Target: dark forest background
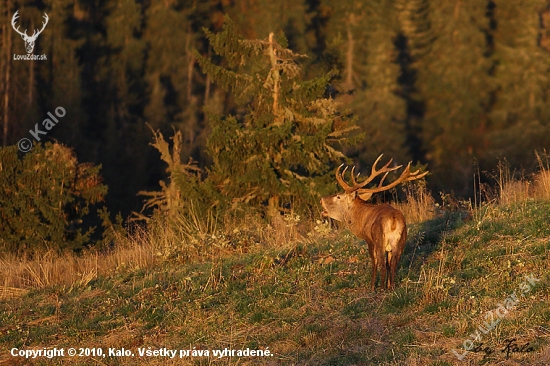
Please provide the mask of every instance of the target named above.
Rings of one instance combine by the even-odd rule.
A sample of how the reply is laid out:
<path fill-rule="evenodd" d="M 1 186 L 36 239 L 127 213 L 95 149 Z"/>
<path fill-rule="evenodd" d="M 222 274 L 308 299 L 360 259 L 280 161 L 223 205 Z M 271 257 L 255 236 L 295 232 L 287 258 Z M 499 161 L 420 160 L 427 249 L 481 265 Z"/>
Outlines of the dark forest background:
<path fill-rule="evenodd" d="M 181 130 L 183 141 L 182 162 L 192 157 L 201 169 L 210 166 L 213 160 L 206 152 L 206 140 L 211 130 L 206 113 L 238 113 L 235 95 L 218 87 L 201 69 L 195 53 L 216 60 L 203 28 L 219 33 L 228 15 L 234 23 L 236 32 L 246 39 L 266 39 L 269 33 L 284 34 L 292 51 L 309 56 L 300 60 L 309 80 L 333 72 L 324 97 L 335 98 L 352 111 L 365 137 L 358 145 L 345 151 L 363 171 L 382 153 L 400 163 L 412 160 L 427 164 L 431 174 L 428 179 L 430 189 L 466 197 L 473 193 L 473 171 L 490 171 L 504 157 L 515 170 L 528 174 L 536 169 L 535 150 L 550 149 L 550 77 L 550 0 L 355 0 L 205 1 L 65 0 L 21 1 L 0 1 L 0 96 L 1 139 L 3 146 L 14 145 L 60 105 L 68 112 L 44 139 L 59 142 L 74 149 L 79 161 L 99 164 L 109 192 L 106 201 L 112 213 L 122 212 L 124 216 L 141 209 L 143 198 L 136 195 L 140 190 L 157 190 L 167 168 L 151 144 L 154 135 L 146 123 L 168 137 Z M 13 54 L 26 54 L 23 41 L 10 25 L 13 14 L 18 10 L 21 29 L 40 29 L 44 11 L 49 15 L 49 23 L 36 42 L 34 54 L 47 54 L 47 61 L 13 61 Z"/>

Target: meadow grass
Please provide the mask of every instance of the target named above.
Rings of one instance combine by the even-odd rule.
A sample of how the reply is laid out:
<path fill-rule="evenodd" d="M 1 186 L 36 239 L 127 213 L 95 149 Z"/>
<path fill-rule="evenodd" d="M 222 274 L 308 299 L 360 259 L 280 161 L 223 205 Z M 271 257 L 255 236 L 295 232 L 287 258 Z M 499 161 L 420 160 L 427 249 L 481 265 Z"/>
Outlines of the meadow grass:
<path fill-rule="evenodd" d="M 228 364 L 251 365 L 393 365 L 518 364 L 541 365 L 550 363 L 550 312 L 549 308 L 550 228 L 548 221 L 549 208 L 544 171 L 532 181 L 538 187 L 521 199 L 500 200 L 484 204 L 468 213 L 442 208 L 435 211 L 433 201 L 419 196 L 408 214 L 409 226 L 408 242 L 397 274 L 397 288 L 393 291 L 369 291 L 371 263 L 365 246 L 348 231 L 320 221 L 308 221 L 291 214 L 269 224 L 253 216 L 201 222 L 191 217 L 174 217 L 148 225 L 148 230 L 134 229 L 129 238 L 121 238 L 111 250 L 103 253 L 91 251 L 79 255 L 46 253 L 33 259 L 4 258 L 1 263 L 0 340 L 0 363 L 25 364 L 24 360 L 9 356 L 10 348 L 69 347 L 131 348 L 137 355 L 137 347 L 181 349 L 269 349 L 274 355 L 270 357 L 188 357 L 183 359 L 106 357 L 63 358 L 63 364 L 152 365 L 188 364 L 193 365 Z M 451 350 L 462 353 L 464 341 L 485 321 L 485 315 L 520 287 L 527 275 L 539 280 L 495 328 L 474 343 L 494 352 L 469 352 L 464 362 L 458 360 Z M 510 337 L 533 346 L 532 352 L 513 352 L 508 361 L 501 349 Z M 60 364 L 60 359 L 43 359 L 32 361 L 44 365 Z M 409 219 L 414 214 L 430 218 Z"/>

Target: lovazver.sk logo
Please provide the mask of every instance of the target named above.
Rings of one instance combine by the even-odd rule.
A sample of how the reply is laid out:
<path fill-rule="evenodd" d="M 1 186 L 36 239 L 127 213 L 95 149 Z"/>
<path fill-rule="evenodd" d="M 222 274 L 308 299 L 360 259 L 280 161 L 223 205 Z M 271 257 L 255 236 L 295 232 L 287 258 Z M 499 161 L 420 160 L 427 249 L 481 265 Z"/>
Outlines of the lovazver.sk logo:
<path fill-rule="evenodd" d="M 49 21 L 48 14 L 44 13 L 45 22 L 43 22 L 42 29 L 38 30 L 34 30 L 31 36 L 27 35 L 27 29 L 23 32 L 19 31 L 20 26 L 16 27 L 16 23 L 18 16 L 18 11 L 16 11 L 12 18 L 11 24 L 13 28 L 17 33 L 21 35 L 22 39 L 24 40 L 25 46 L 27 53 L 26 55 L 18 55 L 14 54 L 14 60 L 47 60 L 46 55 L 34 55 L 33 52 L 35 44 L 37 38 L 42 32 L 45 28 Z"/>

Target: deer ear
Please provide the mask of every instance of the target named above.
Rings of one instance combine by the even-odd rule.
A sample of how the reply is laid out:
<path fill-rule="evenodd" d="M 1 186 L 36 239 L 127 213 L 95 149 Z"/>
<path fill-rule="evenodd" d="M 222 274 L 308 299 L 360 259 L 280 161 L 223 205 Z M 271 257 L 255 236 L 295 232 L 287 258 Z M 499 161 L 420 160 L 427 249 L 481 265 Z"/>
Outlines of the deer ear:
<path fill-rule="evenodd" d="M 372 193 L 362 193 L 360 194 L 359 195 L 359 196 L 362 200 L 367 201 L 372 197 Z"/>
<path fill-rule="evenodd" d="M 353 191 L 351 194 L 351 198 L 354 199 L 357 197 L 357 191 Z"/>

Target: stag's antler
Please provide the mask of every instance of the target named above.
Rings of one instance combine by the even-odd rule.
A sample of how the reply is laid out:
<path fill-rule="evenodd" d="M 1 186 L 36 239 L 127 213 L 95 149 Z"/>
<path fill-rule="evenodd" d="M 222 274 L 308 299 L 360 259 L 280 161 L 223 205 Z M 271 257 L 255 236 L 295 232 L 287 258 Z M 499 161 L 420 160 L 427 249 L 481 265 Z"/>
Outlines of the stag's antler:
<path fill-rule="evenodd" d="M 43 25 L 41 30 L 37 32 L 36 28 L 33 32 L 33 35 L 28 38 L 33 39 L 35 40 L 42 32 L 45 28 L 48 23 L 49 19 L 48 15 L 45 12 L 44 14 L 45 22 L 43 22 Z M 26 30 L 25 33 L 26 35 Z"/>
<path fill-rule="evenodd" d="M 18 9 L 13 16 L 12 19 L 11 24 L 14 30 L 23 37 L 28 37 L 26 34 L 27 29 L 26 28 L 24 33 L 23 33 L 19 31 L 19 25 L 16 29 L 15 26 L 16 21 L 19 16 L 18 13 Z"/>
<path fill-rule="evenodd" d="M 386 177 L 389 172 L 399 169 L 402 165 L 390 168 L 388 166 L 392 163 L 393 159 L 391 159 L 381 168 L 377 171 L 376 167 L 382 156 L 381 154 L 377 159 L 373 165 L 370 176 L 364 181 L 360 183 L 356 183 L 355 171 L 355 167 L 352 167 L 351 174 L 351 178 L 353 186 L 349 186 L 344 180 L 344 176 L 348 168 L 347 166 L 340 175 L 340 169 L 344 164 L 340 165 L 336 172 L 336 178 L 338 182 L 347 193 L 350 193 L 359 189 L 363 187 L 369 183 L 380 174 L 385 173 L 384 178 Z"/>
<path fill-rule="evenodd" d="M 43 26 L 41 30 L 38 32 L 37 36 L 43 31 L 48 23 L 49 19 L 48 15 L 45 12 L 44 14 L 45 22 L 43 22 Z"/>
<path fill-rule="evenodd" d="M 375 193 L 385 191 L 405 182 L 419 179 L 427 175 L 427 171 L 420 174 L 420 170 L 410 172 L 410 168 L 411 162 L 409 162 L 407 166 L 403 171 L 398 179 L 391 183 L 385 186 L 383 184 L 389 172 L 399 169 L 402 165 L 394 167 L 389 167 L 393 160 L 391 158 L 381 169 L 375 169 L 382 156 L 382 153 L 376 160 L 372 167 L 371 173 L 369 177 L 361 183 L 357 183 L 354 174 L 354 166 L 352 169 L 351 174 L 351 178 L 353 186 L 349 186 L 344 180 L 344 175 L 347 170 L 347 166 L 340 175 L 340 171 L 343 164 L 336 170 L 336 177 L 337 181 L 347 193 L 350 193 L 356 191 L 361 199 L 367 200 Z M 377 188 L 362 188 L 382 173 L 384 174 Z"/>

